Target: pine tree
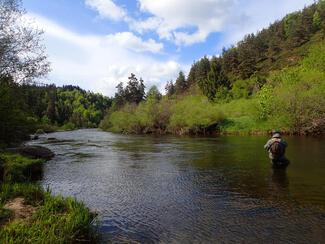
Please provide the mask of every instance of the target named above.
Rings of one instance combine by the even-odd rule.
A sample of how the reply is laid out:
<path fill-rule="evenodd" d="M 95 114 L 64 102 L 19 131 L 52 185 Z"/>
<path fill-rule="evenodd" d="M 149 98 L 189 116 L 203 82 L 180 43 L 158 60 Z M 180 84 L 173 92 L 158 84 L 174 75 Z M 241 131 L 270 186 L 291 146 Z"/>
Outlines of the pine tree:
<path fill-rule="evenodd" d="M 176 94 L 181 94 L 185 92 L 188 88 L 189 87 L 185 78 L 185 76 L 183 72 L 181 71 L 180 70 L 178 78 L 176 80 L 175 84 L 175 88 Z"/>
<path fill-rule="evenodd" d="M 175 86 L 173 82 L 174 81 L 168 81 L 165 87 L 166 95 L 170 97 L 171 96 L 175 94 L 176 92 Z"/>

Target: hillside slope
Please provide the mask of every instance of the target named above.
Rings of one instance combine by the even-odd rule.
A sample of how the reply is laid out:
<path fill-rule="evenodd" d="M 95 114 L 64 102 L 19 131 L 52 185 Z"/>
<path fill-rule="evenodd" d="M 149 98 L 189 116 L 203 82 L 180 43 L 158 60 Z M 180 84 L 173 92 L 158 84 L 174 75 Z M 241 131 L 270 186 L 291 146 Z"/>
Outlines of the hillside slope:
<path fill-rule="evenodd" d="M 248 35 L 235 46 L 223 51 L 222 56 L 209 59 L 205 57 L 198 61 L 194 62 L 187 78 L 181 73 L 175 82 L 168 82 L 166 88 L 167 96 L 162 96 L 155 91 L 156 95 L 151 93 L 141 101 L 135 102 L 129 99 L 130 93 L 126 93 L 122 85 L 117 93 L 112 107 L 101 124 L 101 128 L 112 131 L 126 133 L 164 133 L 187 134 L 226 133 L 266 133 L 274 129 L 278 129 L 291 134 L 325 134 L 325 1 L 322 0 L 300 11 L 290 14 L 280 21 L 275 22 L 267 28 L 255 34 Z"/>

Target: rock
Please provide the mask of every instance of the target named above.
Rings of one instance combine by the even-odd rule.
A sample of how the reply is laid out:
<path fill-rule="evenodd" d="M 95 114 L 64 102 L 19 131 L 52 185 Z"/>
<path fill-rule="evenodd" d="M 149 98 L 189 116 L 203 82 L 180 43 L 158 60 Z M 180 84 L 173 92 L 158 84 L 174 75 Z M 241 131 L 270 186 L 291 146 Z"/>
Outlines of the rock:
<path fill-rule="evenodd" d="M 31 140 L 35 140 L 39 139 L 39 136 L 36 134 L 31 136 Z"/>
<path fill-rule="evenodd" d="M 29 156 L 35 158 L 39 158 L 48 160 L 52 159 L 55 155 L 52 151 L 45 147 L 39 146 L 21 146 L 23 147 L 13 148 L 7 149 L 8 152 L 17 153 L 25 156 Z"/>

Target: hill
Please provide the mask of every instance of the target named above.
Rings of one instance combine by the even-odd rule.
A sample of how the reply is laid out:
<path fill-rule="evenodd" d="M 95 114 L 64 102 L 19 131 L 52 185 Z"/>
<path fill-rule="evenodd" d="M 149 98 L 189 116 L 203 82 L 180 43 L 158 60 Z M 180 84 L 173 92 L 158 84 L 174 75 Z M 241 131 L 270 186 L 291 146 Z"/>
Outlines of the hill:
<path fill-rule="evenodd" d="M 136 95 L 125 91 L 132 91 L 132 84 L 131 79 L 125 89 L 121 83 L 113 102 L 113 106 L 101 124 L 102 129 L 125 133 L 163 133 L 186 134 L 223 133 L 266 133 L 274 129 L 278 129 L 291 134 L 324 134 L 325 128 L 325 1 L 321 0 L 297 12 L 289 14 L 281 20 L 274 23 L 257 33 L 248 35 L 236 45 L 224 50 L 221 56 L 214 56 L 210 59 L 204 57 L 193 64 L 187 77 L 181 72 L 175 82 L 168 82 L 166 86 L 166 96 L 162 96 L 155 88 L 150 89 L 151 94 L 142 96 L 136 102 L 128 97 Z"/>

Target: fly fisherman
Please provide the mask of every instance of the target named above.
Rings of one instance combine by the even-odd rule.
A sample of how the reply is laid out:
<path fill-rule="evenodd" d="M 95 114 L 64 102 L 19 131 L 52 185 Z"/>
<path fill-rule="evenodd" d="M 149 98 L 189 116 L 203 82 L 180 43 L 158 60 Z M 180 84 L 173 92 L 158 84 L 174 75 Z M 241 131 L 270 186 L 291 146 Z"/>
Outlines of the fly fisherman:
<path fill-rule="evenodd" d="M 269 153 L 269 158 L 270 158 L 274 168 L 284 168 L 288 166 L 290 162 L 289 161 L 285 156 L 285 150 L 287 146 L 287 144 L 281 137 L 281 133 L 277 131 L 273 133 L 272 137 L 264 146 L 264 147 Z"/>

